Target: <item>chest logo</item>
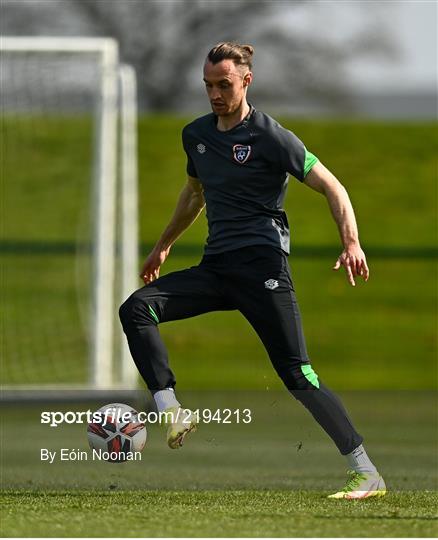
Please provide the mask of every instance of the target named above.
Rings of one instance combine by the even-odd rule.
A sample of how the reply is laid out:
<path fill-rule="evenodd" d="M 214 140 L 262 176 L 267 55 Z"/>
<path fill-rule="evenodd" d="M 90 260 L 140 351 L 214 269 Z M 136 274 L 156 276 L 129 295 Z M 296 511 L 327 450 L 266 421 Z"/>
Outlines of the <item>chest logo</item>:
<path fill-rule="evenodd" d="M 248 159 L 251 153 L 251 146 L 247 145 L 240 145 L 238 144 L 233 146 L 233 156 L 235 160 L 236 161 L 241 164 L 245 163 Z"/>
<path fill-rule="evenodd" d="M 206 146 L 204 144 L 200 143 L 196 146 L 197 150 L 200 154 L 204 154 L 206 151 Z"/>

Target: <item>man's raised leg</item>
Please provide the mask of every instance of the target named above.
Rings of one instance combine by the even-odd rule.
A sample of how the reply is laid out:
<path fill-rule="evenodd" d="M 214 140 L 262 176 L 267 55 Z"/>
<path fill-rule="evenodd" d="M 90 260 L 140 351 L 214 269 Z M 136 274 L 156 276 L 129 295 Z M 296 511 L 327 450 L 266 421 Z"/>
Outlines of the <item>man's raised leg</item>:
<path fill-rule="evenodd" d="M 196 429 L 195 416 L 188 413 L 181 414 L 181 407 L 175 395 L 174 388 L 176 381 L 175 376 L 170 367 L 167 351 L 159 332 L 158 325 L 165 322 L 187 318 L 211 311 L 231 309 L 220 295 L 217 277 L 201 265 L 189 269 L 168 274 L 135 292 L 124 302 L 119 311 L 120 319 L 127 338 L 132 357 L 143 379 L 154 397 L 159 413 L 167 412 L 164 423 L 167 427 L 167 438 L 170 448 L 180 448 L 186 435 Z"/>

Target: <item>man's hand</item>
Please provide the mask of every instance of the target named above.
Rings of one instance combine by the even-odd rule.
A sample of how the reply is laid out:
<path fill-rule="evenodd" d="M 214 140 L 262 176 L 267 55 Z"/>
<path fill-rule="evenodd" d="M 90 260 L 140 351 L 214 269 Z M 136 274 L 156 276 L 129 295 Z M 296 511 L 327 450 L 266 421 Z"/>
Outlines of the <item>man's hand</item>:
<path fill-rule="evenodd" d="M 140 274 L 140 277 L 146 285 L 150 283 L 159 277 L 160 267 L 164 262 L 168 256 L 169 250 L 163 250 L 154 249 L 145 260 L 142 270 Z"/>
<path fill-rule="evenodd" d="M 349 282 L 353 286 L 355 286 L 355 282 L 354 278 L 357 276 L 362 276 L 365 281 L 368 281 L 369 275 L 369 270 L 367 264 L 365 255 L 359 244 L 355 244 L 344 249 L 344 250 L 338 258 L 332 270 L 337 270 L 342 266 L 345 268 Z"/>
<path fill-rule="evenodd" d="M 146 285 L 150 283 L 159 277 L 160 267 L 164 262 L 169 254 L 171 247 L 177 239 L 195 220 L 205 206 L 205 200 L 203 194 L 203 189 L 200 181 L 196 178 L 188 176 L 187 182 L 180 194 L 176 208 L 169 224 L 166 228 L 152 251 L 145 261 L 140 276 Z"/>

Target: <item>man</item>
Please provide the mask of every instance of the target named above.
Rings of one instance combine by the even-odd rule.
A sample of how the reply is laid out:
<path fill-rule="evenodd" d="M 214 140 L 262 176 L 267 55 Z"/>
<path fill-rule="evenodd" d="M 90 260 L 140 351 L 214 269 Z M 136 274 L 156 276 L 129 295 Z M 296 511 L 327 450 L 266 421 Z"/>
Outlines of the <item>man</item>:
<path fill-rule="evenodd" d="M 309 361 L 287 258 L 289 251 L 289 232 L 286 214 L 281 208 L 290 174 L 326 197 L 339 230 L 344 248 L 333 269 L 345 268 L 349 282 L 355 287 L 355 277 L 362 276 L 367 282 L 369 274 L 365 256 L 360 246 L 354 212 L 345 189 L 292 132 L 284 129 L 270 117 L 248 104 L 246 96 L 253 77 L 251 70 L 253 51 L 251 46 L 225 42 L 217 45 L 208 54 L 204 67 L 204 82 L 213 112 L 196 120 L 183 129 L 183 143 L 187 156 L 187 183 L 180 196 L 172 219 L 144 264 L 141 275 L 146 286 L 135 292 L 120 308 L 120 316 L 134 361 L 154 397 L 158 410 L 173 412 L 174 416 L 168 423 L 167 437 L 170 448 L 181 447 L 186 435 L 197 428 L 194 414 L 183 415 L 174 392 L 175 379 L 168 363 L 167 353 L 157 328 L 158 323 L 185 318 L 216 310 L 239 310 L 247 319 L 260 337 L 277 372 L 292 395 L 306 407 L 346 457 L 351 470 L 345 487 L 330 498 L 359 498 L 384 495 L 386 491 L 384 481 L 368 457 L 362 445 L 363 438 L 355 430 L 340 400 L 319 379 Z M 174 242 L 197 218 L 206 205 L 209 234 L 203 259 L 198 266 L 159 277 L 159 272 Z"/>

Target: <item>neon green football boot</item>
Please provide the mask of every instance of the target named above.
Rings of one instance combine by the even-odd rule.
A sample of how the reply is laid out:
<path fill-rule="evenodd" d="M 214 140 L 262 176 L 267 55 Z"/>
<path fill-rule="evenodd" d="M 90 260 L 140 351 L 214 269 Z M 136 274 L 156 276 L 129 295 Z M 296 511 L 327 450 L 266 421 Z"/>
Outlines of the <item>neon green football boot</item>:
<path fill-rule="evenodd" d="M 370 497 L 380 497 L 386 495 L 386 486 L 382 477 L 378 472 L 374 473 L 361 473 L 353 470 L 347 471 L 349 478 L 344 488 L 339 492 L 329 495 L 328 498 L 339 499 L 362 499 Z"/>
<path fill-rule="evenodd" d="M 164 411 L 164 416 L 162 423 L 167 429 L 167 444 L 172 449 L 177 449 L 181 447 L 187 434 L 196 431 L 198 420 L 195 414 L 189 410 L 178 407 L 170 407 Z"/>

